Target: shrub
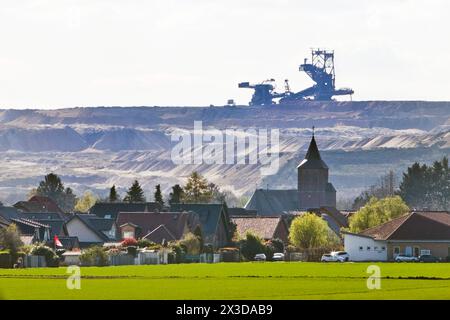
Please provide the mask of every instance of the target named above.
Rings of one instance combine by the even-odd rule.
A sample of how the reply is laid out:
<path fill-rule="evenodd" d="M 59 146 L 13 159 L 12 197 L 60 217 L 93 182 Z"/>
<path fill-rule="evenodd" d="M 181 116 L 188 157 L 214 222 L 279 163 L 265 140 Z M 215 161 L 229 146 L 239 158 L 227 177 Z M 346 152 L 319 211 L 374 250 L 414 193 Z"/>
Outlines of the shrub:
<path fill-rule="evenodd" d="M 143 248 L 150 247 L 155 245 L 155 243 L 147 239 L 141 239 L 137 241 L 137 245 L 139 248 Z"/>
<path fill-rule="evenodd" d="M 192 233 L 189 233 L 184 236 L 184 238 L 180 241 L 180 245 L 184 246 L 186 248 L 185 252 L 192 255 L 196 255 L 200 254 L 201 248 L 201 242 L 199 238 L 200 237 L 198 237 Z"/>
<path fill-rule="evenodd" d="M 9 252 L 10 251 L 0 251 L 0 268 L 11 268 L 12 266 L 12 258 Z"/>
<path fill-rule="evenodd" d="M 284 244 L 282 240 L 277 238 L 275 238 L 270 241 L 273 246 L 276 253 L 283 253 L 284 251 Z"/>
<path fill-rule="evenodd" d="M 59 258 L 55 252 L 54 250 L 47 246 L 43 245 L 37 245 L 36 247 L 35 245 L 31 251 L 32 256 L 33 255 L 40 256 L 44 256 L 48 267 L 55 267 L 59 265 Z"/>
<path fill-rule="evenodd" d="M 108 265 L 108 256 L 106 252 L 103 248 L 98 246 L 95 246 L 84 250 L 80 256 L 80 261 L 82 265 L 91 266 L 104 266 Z"/>
<path fill-rule="evenodd" d="M 132 256 L 135 257 L 136 257 L 137 253 L 137 247 L 135 246 L 128 246 L 127 249 L 127 254 Z"/>
<path fill-rule="evenodd" d="M 20 238 L 20 235 L 18 230 L 15 224 L 11 224 L 6 228 L 0 228 L 0 247 L 2 247 L 6 249 L 8 249 L 13 261 L 14 264 L 17 259 L 17 253 L 19 249 L 23 244 Z"/>
<path fill-rule="evenodd" d="M 267 260 L 271 261 L 276 250 L 272 242 L 269 241 L 264 244 L 264 252 L 266 256 Z"/>
<path fill-rule="evenodd" d="M 175 242 L 171 242 L 169 246 L 175 255 L 175 261 L 173 262 L 180 263 L 181 263 L 183 258 L 183 256 L 186 252 L 184 247 L 178 243 Z"/>
<path fill-rule="evenodd" d="M 138 246 L 138 243 L 136 239 L 134 238 L 127 238 L 123 240 L 121 244 L 123 247 L 134 246 Z"/>
<path fill-rule="evenodd" d="M 248 260 L 253 260 L 256 254 L 263 253 L 265 253 L 265 247 L 262 241 L 259 237 L 254 234 L 250 232 L 247 232 L 246 237 L 246 238 L 240 241 L 241 249 L 241 254 Z"/>

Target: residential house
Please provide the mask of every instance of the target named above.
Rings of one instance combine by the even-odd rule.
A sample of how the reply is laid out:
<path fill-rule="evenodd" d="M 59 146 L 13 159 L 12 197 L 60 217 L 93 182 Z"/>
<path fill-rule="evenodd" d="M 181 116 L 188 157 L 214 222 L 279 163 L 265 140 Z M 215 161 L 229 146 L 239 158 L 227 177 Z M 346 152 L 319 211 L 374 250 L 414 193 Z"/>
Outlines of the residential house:
<path fill-rule="evenodd" d="M 77 237 L 81 248 L 88 247 L 92 245 L 101 245 L 106 242 L 111 242 L 116 240 L 116 235 L 117 227 L 114 219 L 103 218 L 90 214 L 75 214 L 66 222 L 65 227 L 69 237 Z"/>
<path fill-rule="evenodd" d="M 146 239 L 156 243 L 162 244 L 168 242 L 182 239 L 187 233 L 191 233 L 202 236 L 201 227 L 198 215 L 192 212 L 120 212 L 117 219 L 117 223 L 119 230 L 119 234 L 121 239 L 129 238 Z"/>
<path fill-rule="evenodd" d="M 58 214 L 60 219 L 66 219 L 67 215 L 63 211 L 57 204 L 55 201 L 48 197 L 42 196 L 33 196 L 27 201 L 20 201 L 15 204 L 14 203 L 14 207 L 22 212 L 27 213 L 53 213 Z"/>
<path fill-rule="evenodd" d="M 199 215 L 200 222 L 203 234 L 204 244 L 209 244 L 213 246 L 213 248 L 218 248 L 228 246 L 232 237 L 232 233 L 229 216 L 226 205 L 222 204 L 203 204 L 191 203 L 187 204 L 181 203 L 183 204 L 171 204 L 170 211 L 176 212 L 189 211 L 194 212 Z"/>
<path fill-rule="evenodd" d="M 272 217 L 268 216 L 261 217 L 249 216 L 242 216 L 240 217 L 232 217 L 231 220 L 236 226 L 236 232 L 240 238 L 245 238 L 247 232 L 251 232 L 265 240 L 280 239 L 286 244 L 288 243 L 289 230 L 284 219 L 282 217 L 276 216 Z"/>
<path fill-rule="evenodd" d="M 412 212 L 375 227 L 363 231 L 357 234 L 348 232 L 343 232 L 345 249 L 349 254 L 352 261 L 393 261 L 398 254 L 404 254 L 417 257 L 424 254 L 428 254 L 445 259 L 450 255 L 450 213 L 441 211 L 432 211 L 422 212 Z"/>
<path fill-rule="evenodd" d="M 161 211 L 163 210 L 162 206 L 158 203 L 154 202 L 141 202 L 137 203 L 121 202 L 97 202 L 89 211 L 90 214 L 95 215 L 99 217 L 117 220 L 118 212 L 150 212 Z"/>
<path fill-rule="evenodd" d="M 35 242 L 42 242 L 50 240 L 50 226 L 46 224 L 31 220 L 24 216 L 22 216 L 22 213 L 14 207 L 0 206 L 0 217 L 3 222 L 2 225 L 14 223 L 23 238 L 24 242 L 28 244 Z"/>

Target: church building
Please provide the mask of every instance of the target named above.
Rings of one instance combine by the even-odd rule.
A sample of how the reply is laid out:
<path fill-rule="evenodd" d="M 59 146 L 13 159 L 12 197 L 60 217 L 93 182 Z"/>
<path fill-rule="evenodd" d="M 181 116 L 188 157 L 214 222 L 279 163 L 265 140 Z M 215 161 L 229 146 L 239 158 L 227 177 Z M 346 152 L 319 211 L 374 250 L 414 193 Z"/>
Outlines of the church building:
<path fill-rule="evenodd" d="M 329 168 L 321 158 L 314 135 L 314 133 L 304 160 L 297 166 L 297 189 L 281 190 L 257 189 L 248 202 L 245 207 L 247 209 L 256 210 L 258 215 L 278 215 L 293 211 L 305 211 L 313 209 L 318 209 L 322 207 L 327 207 L 336 208 L 336 190 L 329 181 Z"/>

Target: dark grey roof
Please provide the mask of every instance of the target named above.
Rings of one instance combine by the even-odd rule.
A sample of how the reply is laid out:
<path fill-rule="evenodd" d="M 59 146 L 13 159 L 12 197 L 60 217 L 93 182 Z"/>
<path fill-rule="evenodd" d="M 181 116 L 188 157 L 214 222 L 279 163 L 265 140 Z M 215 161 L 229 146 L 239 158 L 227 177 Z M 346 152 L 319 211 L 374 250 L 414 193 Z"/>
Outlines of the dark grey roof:
<path fill-rule="evenodd" d="M 32 220 L 38 219 L 42 219 L 51 220 L 49 219 L 56 220 L 62 220 L 59 213 L 45 212 L 24 212 L 20 213 L 20 216 L 29 219 L 34 219 Z"/>
<path fill-rule="evenodd" d="M 328 169 L 328 167 L 325 163 L 321 158 L 315 139 L 315 137 L 313 136 L 310 143 L 309 147 L 304 160 L 299 164 L 297 168 L 308 169 Z"/>
<path fill-rule="evenodd" d="M 65 249 L 69 249 L 71 250 L 75 248 L 79 248 L 80 246 L 79 242 L 78 237 L 58 237 L 58 238 L 62 244 Z M 53 242 L 53 239 L 52 240 Z"/>
<path fill-rule="evenodd" d="M 153 202 L 132 203 L 122 202 L 113 203 L 107 202 L 98 202 L 90 209 L 89 213 L 95 215 L 99 217 L 104 217 L 110 215 L 113 220 L 117 219 L 118 212 L 153 212 L 162 209 L 160 204 Z"/>
<path fill-rule="evenodd" d="M 333 185 L 332 183 L 328 182 L 326 187 L 326 191 L 329 192 L 336 192 L 336 190 Z"/>
<path fill-rule="evenodd" d="M 0 216 L 9 221 L 14 218 L 16 219 L 20 218 L 19 214 L 21 213 L 14 207 L 9 207 L 0 205 Z"/>
<path fill-rule="evenodd" d="M 65 222 L 64 220 L 60 219 L 30 219 L 30 220 L 38 222 L 42 224 L 47 225 L 50 227 L 50 235 L 53 239 L 54 235 L 56 235 L 61 236 L 59 235 L 64 235 L 64 230 L 63 230 Z"/>
<path fill-rule="evenodd" d="M 185 211 L 191 211 L 197 213 L 199 217 L 202 228 L 202 231 L 205 238 L 213 237 L 217 231 L 222 214 L 224 215 L 223 218 L 225 222 L 225 228 L 228 228 L 228 223 L 229 219 L 226 205 L 220 204 L 171 204 L 170 211 L 178 212 Z"/>
<path fill-rule="evenodd" d="M 76 214 L 72 216 L 72 217 L 67 223 L 71 221 L 72 219 L 77 218 L 81 220 L 86 226 L 99 236 L 102 240 L 107 241 L 112 240 L 108 238 L 103 232 L 104 231 L 110 231 L 115 221 L 116 220 L 112 219 L 103 218 L 90 214 Z"/>
<path fill-rule="evenodd" d="M 272 215 L 281 215 L 286 212 L 298 210 L 298 192 L 296 189 L 286 190 L 257 189 L 249 200 L 245 206 L 245 209 L 252 210 L 256 210 L 258 215 L 265 216 Z"/>
<path fill-rule="evenodd" d="M 251 210 L 244 208 L 240 208 L 234 207 L 236 208 L 228 208 L 228 213 L 230 217 L 235 216 L 255 216 L 257 215 L 257 211 L 255 210 Z"/>

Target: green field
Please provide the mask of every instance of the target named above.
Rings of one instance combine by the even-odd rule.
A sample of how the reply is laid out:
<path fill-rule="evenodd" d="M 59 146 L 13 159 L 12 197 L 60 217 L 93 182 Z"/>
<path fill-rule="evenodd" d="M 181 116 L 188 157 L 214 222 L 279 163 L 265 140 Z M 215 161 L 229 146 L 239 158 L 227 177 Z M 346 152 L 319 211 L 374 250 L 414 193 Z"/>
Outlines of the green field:
<path fill-rule="evenodd" d="M 218 264 L 190 264 L 143 266 L 99 267 L 81 267 L 81 290 L 69 290 L 66 286 L 66 268 L 25 269 L 0 269 L 0 299 L 450 299 L 450 263 L 431 264 L 381 263 L 377 264 L 381 269 L 381 289 L 369 290 L 366 284 L 369 274 L 366 273 L 368 263 L 235 263 L 222 263 Z"/>

